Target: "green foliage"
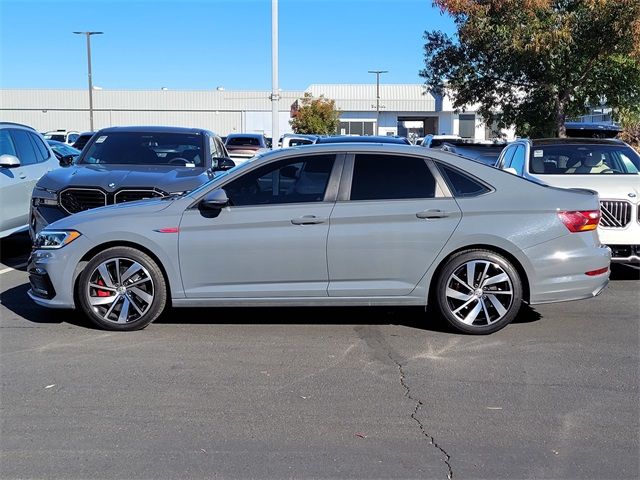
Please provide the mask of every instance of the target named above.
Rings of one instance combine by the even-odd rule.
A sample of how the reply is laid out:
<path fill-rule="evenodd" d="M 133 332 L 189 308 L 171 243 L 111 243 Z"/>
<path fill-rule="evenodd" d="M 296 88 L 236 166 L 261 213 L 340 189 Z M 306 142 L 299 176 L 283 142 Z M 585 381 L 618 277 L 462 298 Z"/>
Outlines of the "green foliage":
<path fill-rule="evenodd" d="M 304 134 L 317 134 L 330 135 L 336 133 L 339 123 L 339 112 L 335 106 L 335 101 L 327 99 L 323 96 L 315 99 L 310 93 L 306 93 L 301 100 L 301 106 L 297 111 L 296 116 L 290 120 L 290 125 L 295 133 Z"/>
<path fill-rule="evenodd" d="M 457 39 L 438 31 L 425 32 L 425 69 L 419 73 L 435 93 L 447 93 L 452 96 L 455 108 L 477 104 L 479 113 L 488 121 L 497 121 L 500 127 L 515 125 L 518 134 L 533 136 L 565 135 L 564 124 L 567 118 L 585 113 L 587 106 L 600 104 L 603 100 L 614 109 L 640 106 L 640 2 L 636 0 L 437 0 L 433 2 L 453 18 L 457 27 Z"/>

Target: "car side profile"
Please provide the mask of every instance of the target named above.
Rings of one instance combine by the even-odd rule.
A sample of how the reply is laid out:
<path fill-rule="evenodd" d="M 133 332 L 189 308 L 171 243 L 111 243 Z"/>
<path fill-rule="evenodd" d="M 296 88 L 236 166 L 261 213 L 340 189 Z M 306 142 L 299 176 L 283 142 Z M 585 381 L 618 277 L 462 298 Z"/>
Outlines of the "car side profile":
<path fill-rule="evenodd" d="M 44 175 L 60 166 L 59 161 L 49 145 L 45 142 L 42 136 L 31 127 L 7 122 L 0 122 L 0 238 L 28 229 L 31 193 L 38 180 Z"/>
<path fill-rule="evenodd" d="M 535 183 L 448 153 L 409 146 L 386 144 L 345 143 L 296 147 L 265 153 L 246 163 L 225 172 L 189 194 L 114 205 L 60 219 L 38 234 L 28 266 L 31 285 L 29 296 L 40 305 L 53 308 L 79 308 L 99 327 L 111 330 L 140 330 L 158 317 L 170 303 L 173 307 L 370 305 L 426 305 L 433 302 L 451 325 L 464 333 L 485 334 L 501 329 L 515 318 L 523 301 L 534 304 L 589 298 L 600 293 L 608 281 L 610 250 L 600 245 L 596 230 L 599 218 L 598 199 L 594 192 L 558 189 Z"/>
<path fill-rule="evenodd" d="M 618 263 L 640 263 L 640 156 L 629 146 L 620 140 L 614 139 L 580 138 L 569 138 L 563 139 L 553 138 L 551 139 L 521 139 L 511 144 L 501 153 L 496 166 L 519 176 L 535 181 L 566 188 L 587 188 L 598 192 L 600 197 L 601 219 L 598 230 L 601 241 L 612 249 L 612 261 Z"/>

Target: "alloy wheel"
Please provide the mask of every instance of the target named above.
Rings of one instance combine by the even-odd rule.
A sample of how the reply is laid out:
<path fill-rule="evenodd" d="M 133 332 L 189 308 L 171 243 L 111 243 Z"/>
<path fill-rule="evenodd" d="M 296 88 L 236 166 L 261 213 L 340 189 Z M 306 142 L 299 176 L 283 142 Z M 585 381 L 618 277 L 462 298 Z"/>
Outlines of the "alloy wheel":
<path fill-rule="evenodd" d="M 507 314 L 513 302 L 514 294 L 512 280 L 502 267 L 497 263 L 485 260 L 473 260 L 462 264 L 447 278 L 446 289 L 446 301 L 451 313 L 458 321 L 471 326 L 480 326 L 491 325 L 497 322 Z"/>
<path fill-rule="evenodd" d="M 119 257 L 108 259 L 98 265 L 91 274 L 86 289 L 89 303 L 94 312 L 104 320 L 119 324 L 126 324 L 138 320 L 148 312 L 154 302 L 154 283 L 148 270 L 138 262 L 128 258 Z"/>

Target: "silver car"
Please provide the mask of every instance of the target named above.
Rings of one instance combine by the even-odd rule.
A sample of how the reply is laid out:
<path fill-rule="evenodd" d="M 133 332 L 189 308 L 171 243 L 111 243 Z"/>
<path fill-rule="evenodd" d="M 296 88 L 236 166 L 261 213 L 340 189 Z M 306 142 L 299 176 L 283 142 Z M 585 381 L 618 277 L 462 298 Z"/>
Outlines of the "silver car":
<path fill-rule="evenodd" d="M 477 334 L 493 333 L 515 319 L 523 301 L 532 304 L 589 298 L 600 293 L 609 280 L 610 249 L 600 245 L 596 230 L 599 219 L 598 196 L 593 192 L 544 186 L 448 153 L 402 145 L 345 143 L 303 146 L 266 153 L 245 164 L 219 174 L 207 184 L 185 195 L 114 205 L 79 213 L 55 222 L 38 234 L 28 266 L 31 284 L 30 297 L 40 305 L 55 308 L 80 308 L 96 325 L 109 330 L 140 330 L 158 317 L 169 304 L 174 307 L 379 305 L 424 305 L 433 301 L 446 320 L 460 331 Z"/>
<path fill-rule="evenodd" d="M 31 194 L 38 180 L 46 173 L 60 166 L 59 162 L 50 147 L 33 128 L 18 124 L 6 122 L 0 122 L 0 238 L 28 229 Z"/>

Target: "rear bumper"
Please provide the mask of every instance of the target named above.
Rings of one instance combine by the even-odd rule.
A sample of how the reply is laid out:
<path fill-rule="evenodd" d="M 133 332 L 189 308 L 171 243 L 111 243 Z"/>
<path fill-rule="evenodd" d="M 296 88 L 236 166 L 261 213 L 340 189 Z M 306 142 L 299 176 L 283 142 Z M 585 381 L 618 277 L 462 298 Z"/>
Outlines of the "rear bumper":
<path fill-rule="evenodd" d="M 610 270 L 611 250 L 607 246 L 595 245 L 590 231 L 580 234 L 572 234 L 526 249 L 525 253 L 531 261 L 535 272 L 529 277 L 530 289 L 530 304 L 552 303 L 591 298 L 601 293 L 608 283 Z M 605 272 L 598 275 L 587 275 L 586 273 L 606 268 Z"/>

